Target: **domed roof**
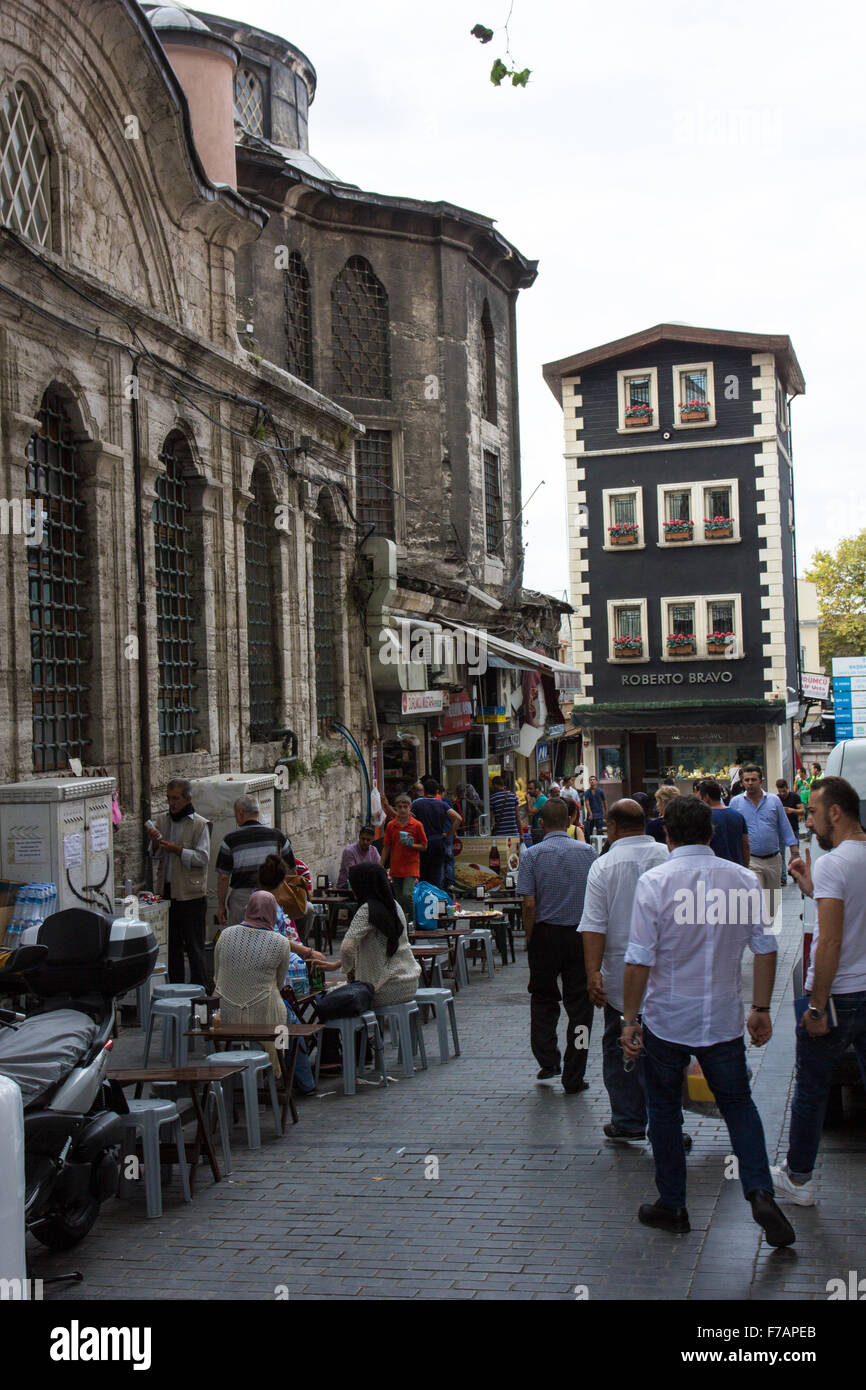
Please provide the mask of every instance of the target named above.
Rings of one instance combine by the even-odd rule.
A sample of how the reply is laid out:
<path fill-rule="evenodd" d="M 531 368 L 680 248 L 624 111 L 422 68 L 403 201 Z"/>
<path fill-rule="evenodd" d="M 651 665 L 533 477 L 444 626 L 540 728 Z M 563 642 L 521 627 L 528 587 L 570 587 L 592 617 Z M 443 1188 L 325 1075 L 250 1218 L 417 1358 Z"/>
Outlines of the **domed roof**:
<path fill-rule="evenodd" d="M 196 30 L 208 33 L 212 32 L 205 23 L 196 16 L 180 6 L 174 5 L 165 5 L 149 11 L 148 18 L 152 28 L 159 29 Z"/>

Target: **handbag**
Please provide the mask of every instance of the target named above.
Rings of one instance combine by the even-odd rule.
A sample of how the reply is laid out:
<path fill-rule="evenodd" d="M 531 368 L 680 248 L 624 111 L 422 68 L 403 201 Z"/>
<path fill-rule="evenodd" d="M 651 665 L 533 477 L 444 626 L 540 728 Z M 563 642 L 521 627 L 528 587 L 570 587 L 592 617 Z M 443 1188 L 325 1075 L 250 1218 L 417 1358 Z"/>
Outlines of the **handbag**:
<path fill-rule="evenodd" d="M 297 874 L 287 874 L 283 881 L 278 887 L 274 896 L 279 904 L 283 909 L 287 917 L 294 921 L 302 919 L 307 911 L 308 896 L 306 886 L 302 878 Z"/>
<path fill-rule="evenodd" d="M 322 992 L 314 997 L 312 1004 L 317 1019 L 321 1024 L 338 1019 L 356 1017 L 371 1010 L 374 991 L 373 986 L 364 981 L 354 981 L 328 992 Z"/>

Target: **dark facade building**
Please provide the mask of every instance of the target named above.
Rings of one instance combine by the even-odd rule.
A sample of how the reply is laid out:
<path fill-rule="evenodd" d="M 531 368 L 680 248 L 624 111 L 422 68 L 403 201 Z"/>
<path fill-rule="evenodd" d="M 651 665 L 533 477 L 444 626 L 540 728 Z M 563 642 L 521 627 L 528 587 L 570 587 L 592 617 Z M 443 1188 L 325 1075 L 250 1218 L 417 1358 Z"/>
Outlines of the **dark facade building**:
<path fill-rule="evenodd" d="M 726 778 L 735 762 L 760 761 L 769 780 L 792 775 L 792 721 L 797 714 L 800 686 L 794 539 L 794 500 L 789 404 L 805 387 L 789 338 L 667 324 L 546 364 L 543 373 L 564 414 L 571 574 L 573 665 L 584 667 L 584 695 L 571 716 L 584 735 L 584 762 L 614 796 L 654 785 L 672 774 L 685 789 L 701 774 Z"/>

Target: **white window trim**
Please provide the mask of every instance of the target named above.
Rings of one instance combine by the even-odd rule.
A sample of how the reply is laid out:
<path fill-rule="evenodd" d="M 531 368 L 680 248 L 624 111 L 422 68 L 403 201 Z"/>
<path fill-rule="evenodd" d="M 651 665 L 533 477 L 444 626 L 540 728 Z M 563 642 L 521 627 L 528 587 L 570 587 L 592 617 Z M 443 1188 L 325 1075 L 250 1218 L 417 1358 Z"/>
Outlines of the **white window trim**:
<path fill-rule="evenodd" d="M 617 372 L 618 410 L 618 434 L 638 435 L 659 430 L 659 411 L 658 370 L 655 366 L 643 369 L 635 368 Z M 640 426 L 626 426 L 625 420 L 626 398 L 626 379 L 636 376 L 648 376 L 650 380 L 650 401 L 653 411 L 653 424 Z"/>
<path fill-rule="evenodd" d="M 638 485 L 617 487 L 604 489 L 602 493 L 602 501 L 605 541 L 603 547 L 604 551 L 631 551 L 644 549 L 646 544 L 644 523 L 643 502 L 643 487 Z M 610 503 L 610 499 L 616 496 L 630 495 L 636 496 L 636 505 L 635 510 L 638 527 L 638 539 L 636 543 L 627 547 L 623 547 L 613 544 L 610 540 L 608 528 L 612 524 Z"/>
<path fill-rule="evenodd" d="M 677 364 L 672 367 L 673 391 L 674 429 L 686 431 L 710 427 L 716 425 L 716 415 L 713 364 L 709 361 L 687 364 Z M 705 370 L 707 374 L 707 400 L 709 407 L 708 420 L 692 422 L 681 422 L 679 418 L 680 390 L 679 376 L 683 371 Z"/>
<path fill-rule="evenodd" d="M 742 595 L 738 593 L 664 596 L 660 600 L 660 611 L 662 652 L 661 661 L 676 663 L 695 660 L 718 661 L 743 659 L 745 655 L 742 644 Z M 733 602 L 734 608 L 735 642 L 730 650 L 731 654 L 712 654 L 707 652 L 707 605 L 711 602 Z M 695 613 L 695 652 L 681 655 L 673 655 L 667 649 L 667 638 L 670 630 L 668 607 L 674 604 L 693 604 Z"/>
<path fill-rule="evenodd" d="M 631 665 L 645 664 L 651 660 L 649 646 L 647 598 L 639 598 L 608 600 L 607 605 L 608 640 L 608 663 Z M 641 631 L 643 638 L 643 655 L 639 657 L 621 657 L 616 654 L 613 643 L 615 632 L 615 612 L 616 608 L 638 608 L 640 612 Z"/>
<path fill-rule="evenodd" d="M 718 546 L 737 543 L 741 541 L 740 526 L 738 478 L 687 481 L 676 483 L 657 484 L 658 547 L 680 549 L 697 546 Z M 704 527 L 704 493 L 707 488 L 726 487 L 731 488 L 731 513 L 734 520 L 733 536 L 711 540 Z M 665 519 L 665 494 L 671 491 L 689 491 L 691 495 L 691 512 L 693 524 L 692 539 L 687 541 L 672 541 L 667 539 L 663 524 Z"/>

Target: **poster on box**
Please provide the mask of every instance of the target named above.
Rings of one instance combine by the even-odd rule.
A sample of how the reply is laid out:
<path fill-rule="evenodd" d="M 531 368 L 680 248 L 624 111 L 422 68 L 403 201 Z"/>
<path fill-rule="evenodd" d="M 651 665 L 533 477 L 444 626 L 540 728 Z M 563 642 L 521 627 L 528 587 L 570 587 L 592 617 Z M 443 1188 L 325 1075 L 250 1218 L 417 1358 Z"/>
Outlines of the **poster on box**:
<path fill-rule="evenodd" d="M 488 890 L 503 887 L 508 870 L 516 873 L 519 866 L 520 840 L 518 836 L 499 836 L 494 839 L 501 859 L 498 873 L 490 869 L 489 861 L 494 838 L 490 836 L 462 837 L 462 850 L 455 858 L 455 881 L 458 889 L 473 893 L 480 884 Z"/>

